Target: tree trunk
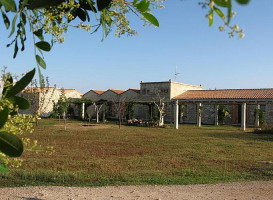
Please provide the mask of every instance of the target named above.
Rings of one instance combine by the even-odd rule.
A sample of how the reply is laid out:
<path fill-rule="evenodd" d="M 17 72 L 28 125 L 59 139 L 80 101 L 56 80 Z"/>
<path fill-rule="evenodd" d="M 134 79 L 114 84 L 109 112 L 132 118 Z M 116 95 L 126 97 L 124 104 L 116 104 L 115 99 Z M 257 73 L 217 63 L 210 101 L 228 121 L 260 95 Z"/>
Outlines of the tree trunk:
<path fill-rule="evenodd" d="M 63 113 L 63 117 L 65 125 L 65 131 L 67 129 L 66 122 L 66 113 Z"/>
<path fill-rule="evenodd" d="M 121 127 L 121 117 L 119 113 L 119 130 Z"/>
<path fill-rule="evenodd" d="M 164 126 L 164 117 L 162 112 L 160 112 L 159 126 L 160 127 Z"/>
<path fill-rule="evenodd" d="M 96 122 L 99 123 L 99 112 L 97 110 L 96 117 Z"/>
<path fill-rule="evenodd" d="M 102 118 L 103 122 L 104 124 L 105 122 L 105 108 L 103 104 L 103 120 Z"/>

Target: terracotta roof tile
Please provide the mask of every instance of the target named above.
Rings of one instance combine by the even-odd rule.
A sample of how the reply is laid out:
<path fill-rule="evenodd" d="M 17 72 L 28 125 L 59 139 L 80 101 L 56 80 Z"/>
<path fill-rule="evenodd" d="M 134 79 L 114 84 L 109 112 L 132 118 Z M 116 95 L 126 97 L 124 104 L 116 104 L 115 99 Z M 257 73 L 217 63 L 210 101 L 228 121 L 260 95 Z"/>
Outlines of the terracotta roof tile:
<path fill-rule="evenodd" d="M 100 95 L 101 94 L 105 92 L 107 90 L 90 90 Z"/>
<path fill-rule="evenodd" d="M 82 92 L 80 92 L 75 89 L 64 89 L 64 93 L 66 93 L 75 92 L 75 91 L 80 93 Z M 63 89 L 56 89 L 60 91 Z"/>
<path fill-rule="evenodd" d="M 273 88 L 270 88 L 266 89 L 233 89 L 213 90 L 189 90 L 173 98 L 173 99 L 198 100 L 227 99 L 273 99 Z"/>
<path fill-rule="evenodd" d="M 113 89 L 109 89 L 109 91 L 111 91 L 117 94 L 121 94 L 121 93 L 125 92 L 125 90 Z"/>

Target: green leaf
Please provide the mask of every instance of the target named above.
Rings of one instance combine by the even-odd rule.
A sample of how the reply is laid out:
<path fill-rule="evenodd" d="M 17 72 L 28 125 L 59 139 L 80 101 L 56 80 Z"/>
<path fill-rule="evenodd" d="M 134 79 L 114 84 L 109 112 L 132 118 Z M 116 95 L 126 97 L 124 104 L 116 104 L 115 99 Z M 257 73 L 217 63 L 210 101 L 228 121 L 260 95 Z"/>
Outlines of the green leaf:
<path fill-rule="evenodd" d="M 1 10 L 2 16 L 7 30 L 8 28 L 9 30 L 10 24 L 10 22 L 8 18 L 2 9 Z"/>
<path fill-rule="evenodd" d="M 50 51 L 51 47 L 49 43 L 44 41 L 40 41 L 40 42 L 35 43 L 35 46 L 40 49 L 44 51 Z"/>
<path fill-rule="evenodd" d="M 91 0 L 86 0 L 86 3 L 85 1 L 81 1 L 79 2 L 80 4 L 80 8 L 84 9 L 85 10 L 91 10 L 91 11 L 96 13 L 97 12 L 95 7 L 94 6 L 94 2 L 89 1 Z"/>
<path fill-rule="evenodd" d="M 25 110 L 30 108 L 30 103 L 24 98 L 17 96 L 12 97 L 8 98 L 9 101 L 13 103 L 13 105 L 17 105 L 19 109 Z"/>
<path fill-rule="evenodd" d="M 3 128 L 3 127 L 6 122 L 8 118 L 9 111 L 8 107 L 4 107 L 4 109 L 0 111 L 0 129 Z"/>
<path fill-rule="evenodd" d="M 24 45 L 24 41 L 25 41 L 23 37 L 24 37 L 24 34 L 22 33 L 20 33 L 21 49 L 21 51 L 24 51 L 25 47 Z"/>
<path fill-rule="evenodd" d="M 26 73 L 24 77 L 23 77 L 18 81 L 17 81 L 15 85 L 8 90 L 5 96 L 7 98 L 14 96 L 24 89 L 31 81 L 33 79 L 35 72 L 35 67 L 34 69 L 27 73 Z"/>
<path fill-rule="evenodd" d="M 228 12 L 227 16 L 228 20 L 227 21 L 229 25 L 232 15 L 232 0 L 227 0 L 228 2 Z"/>
<path fill-rule="evenodd" d="M 227 0 L 214 0 L 214 3 L 219 6 L 222 7 L 228 7 L 229 4 L 228 4 Z"/>
<path fill-rule="evenodd" d="M 6 11 L 8 12 L 9 11 L 16 12 L 16 5 L 14 0 L 0 0 L 0 3 L 4 6 Z"/>
<path fill-rule="evenodd" d="M 33 32 L 35 36 L 36 36 L 41 40 L 43 41 L 44 40 L 43 33 L 43 29 L 41 28 L 42 29 L 38 29 L 38 30 Z"/>
<path fill-rule="evenodd" d="M 151 1 L 143 0 L 137 4 L 135 4 L 135 6 L 139 12 L 143 12 L 143 13 L 149 10 L 150 2 Z"/>
<path fill-rule="evenodd" d="M 18 52 L 18 47 L 17 38 L 14 45 L 14 52 L 13 59 L 15 59 Z"/>
<path fill-rule="evenodd" d="M 104 33 L 103 31 L 102 43 L 104 41 L 104 37 L 107 37 L 108 33 L 108 31 L 104 20 L 101 21 L 102 26 Z"/>
<path fill-rule="evenodd" d="M 20 15 L 21 21 L 23 24 L 24 26 L 26 23 L 26 17 L 25 13 L 21 12 Z"/>
<path fill-rule="evenodd" d="M 212 26 L 213 22 L 214 16 L 213 10 L 211 8 L 209 15 L 208 14 L 209 22 L 209 26 Z"/>
<path fill-rule="evenodd" d="M 5 81 L 2 93 L 3 97 L 5 97 L 7 91 L 11 88 L 13 83 L 13 79 L 11 75 L 12 74 L 8 74 L 7 80 Z"/>
<path fill-rule="evenodd" d="M 97 7 L 99 11 L 101 11 L 109 6 L 112 1 L 113 0 L 97 0 Z"/>
<path fill-rule="evenodd" d="M 94 6 L 94 2 L 92 1 L 91 3 L 91 0 L 86 0 L 89 5 L 91 9 L 94 13 L 97 13 L 97 11 L 95 7 Z"/>
<path fill-rule="evenodd" d="M 240 3 L 238 4 L 243 4 L 244 5 L 249 3 L 251 1 L 249 0 L 236 0 L 236 2 Z"/>
<path fill-rule="evenodd" d="M 39 84 L 42 89 L 43 85 L 43 82 L 44 78 L 42 74 L 39 66 L 37 67 L 38 69 L 39 83 Z"/>
<path fill-rule="evenodd" d="M 12 134 L 5 131 L 1 131 L 0 134 L 0 151 L 9 156 L 14 157 L 20 157 L 23 152 L 23 144 L 21 140 L 15 135 Z"/>
<path fill-rule="evenodd" d="M 9 171 L 7 167 L 4 163 L 0 162 L 0 172 L 8 172 Z M 1 155 L 0 158 L 1 160 Z"/>
<path fill-rule="evenodd" d="M 65 2 L 65 0 L 29 0 L 28 4 L 28 8 L 31 9 L 36 9 L 47 8 L 51 6 L 56 6 L 62 3 L 63 2 Z"/>
<path fill-rule="evenodd" d="M 15 25 L 18 15 L 19 14 L 16 14 L 13 19 L 12 22 L 12 28 L 10 33 L 8 37 L 11 37 L 15 30 Z"/>
<path fill-rule="evenodd" d="M 82 22 L 86 21 L 86 17 L 87 17 L 85 12 L 83 11 L 85 10 L 83 10 L 79 8 L 78 10 L 77 8 L 77 16 L 82 20 L 80 21 L 84 21 Z"/>
<path fill-rule="evenodd" d="M 225 19 L 225 15 L 224 14 L 221 10 L 216 7 L 213 8 L 214 10 L 218 15 L 220 17 L 224 20 Z"/>
<path fill-rule="evenodd" d="M 156 20 L 156 16 L 155 18 L 152 14 L 148 13 L 142 13 L 142 14 L 144 17 L 146 19 L 152 24 L 158 27 L 159 27 L 159 23 L 157 19 Z"/>
<path fill-rule="evenodd" d="M 46 64 L 42 57 L 41 57 L 38 55 L 34 56 L 36 57 L 36 61 L 39 65 L 40 66 L 44 69 L 46 69 Z"/>

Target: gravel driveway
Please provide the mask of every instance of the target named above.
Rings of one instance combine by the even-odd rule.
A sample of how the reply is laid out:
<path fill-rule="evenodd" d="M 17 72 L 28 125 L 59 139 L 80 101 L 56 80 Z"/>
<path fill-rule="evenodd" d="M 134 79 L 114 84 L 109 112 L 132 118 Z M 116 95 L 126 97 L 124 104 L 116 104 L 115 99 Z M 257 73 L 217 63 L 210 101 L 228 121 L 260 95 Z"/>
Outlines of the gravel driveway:
<path fill-rule="evenodd" d="M 273 200 L 273 181 L 255 181 L 253 182 L 223 183 L 219 184 L 190 185 L 172 186 L 122 186 L 100 187 L 29 187 L 7 188 L 0 188 L 0 199 L 3 200 L 76 200 L 84 200 L 82 199 L 91 200 L 187 200 L 185 199 L 192 200 L 192 199 L 199 200 Z"/>

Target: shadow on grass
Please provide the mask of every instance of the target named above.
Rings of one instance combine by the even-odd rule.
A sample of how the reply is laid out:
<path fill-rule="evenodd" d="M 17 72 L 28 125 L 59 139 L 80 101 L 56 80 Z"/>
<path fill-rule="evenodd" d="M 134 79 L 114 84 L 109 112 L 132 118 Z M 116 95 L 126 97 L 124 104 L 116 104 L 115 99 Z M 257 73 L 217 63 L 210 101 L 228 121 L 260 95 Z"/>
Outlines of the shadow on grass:
<path fill-rule="evenodd" d="M 234 138 L 244 140 L 264 141 L 268 141 L 273 142 L 273 135 L 265 134 L 256 134 L 252 133 L 236 132 L 235 134 L 233 130 L 232 132 L 222 133 L 203 133 L 205 134 L 209 137 L 213 137 L 217 138 L 228 139 Z M 224 128 L 223 130 L 225 130 Z M 228 131 L 227 129 L 226 131 Z"/>

